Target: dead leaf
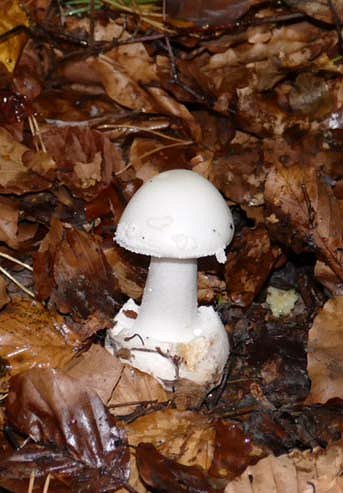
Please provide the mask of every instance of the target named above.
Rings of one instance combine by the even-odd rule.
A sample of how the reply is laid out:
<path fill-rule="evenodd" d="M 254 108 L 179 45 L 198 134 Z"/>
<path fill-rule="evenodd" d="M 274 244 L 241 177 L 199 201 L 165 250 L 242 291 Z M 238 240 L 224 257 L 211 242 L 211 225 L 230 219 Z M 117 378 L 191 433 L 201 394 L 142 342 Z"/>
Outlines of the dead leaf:
<path fill-rule="evenodd" d="M 3 0 L 2 5 L 1 5 L 3 14 L 0 20 L 0 35 L 21 25 L 28 26 L 29 22 L 27 17 L 24 11 L 21 7 L 20 2 L 16 0 Z M 0 63 L 4 64 L 8 70 L 12 72 L 20 55 L 23 46 L 26 40 L 26 35 L 24 34 L 11 37 L 7 40 L 1 43 L 0 52 Z"/>
<path fill-rule="evenodd" d="M 207 417 L 195 412 L 187 411 L 180 411 L 173 409 L 167 409 L 162 411 L 157 411 L 151 414 L 139 418 L 127 426 L 128 435 L 130 444 L 136 446 L 141 443 L 150 443 L 154 445 L 160 453 L 169 458 L 176 460 L 180 464 L 188 466 L 199 466 L 208 471 L 211 464 L 213 456 L 215 432 L 213 424 L 208 421 Z M 135 461 L 132 464 L 132 470 L 130 480 L 130 484 L 141 493 L 147 492 L 139 477 Z"/>
<path fill-rule="evenodd" d="M 62 317 L 58 314 L 47 310 L 39 303 L 23 299 L 15 300 L 0 313 L 0 357 L 7 361 L 10 366 L 10 371 L 12 375 L 22 372 L 35 366 L 44 367 L 64 367 L 75 355 L 81 348 L 81 343 L 77 336 L 66 324 Z"/>
<path fill-rule="evenodd" d="M 74 317 L 86 319 L 91 314 L 96 311 L 110 318 L 114 316 L 116 310 L 119 306 L 121 295 L 110 267 L 102 251 L 100 238 L 94 236 L 78 230 L 66 227 L 57 220 L 54 220 L 50 231 L 42 243 L 34 261 L 34 270 L 35 282 L 40 300 L 48 299 L 49 295 L 62 313 L 72 313 Z"/>
<path fill-rule="evenodd" d="M 305 13 L 306 15 L 314 17 L 316 19 L 329 23 L 335 23 L 335 19 L 332 11 L 330 7 L 330 2 L 325 1 L 321 0 L 287 0 L 287 4 L 299 11 Z M 336 11 L 339 18 L 343 21 L 343 0 L 336 0 L 333 2 L 333 6 Z"/>
<path fill-rule="evenodd" d="M 19 194 L 38 191 L 47 189 L 51 187 L 50 182 L 36 175 L 32 175 L 23 164 L 22 160 L 23 154 L 29 149 L 17 141 L 16 141 L 8 131 L 1 127 L 0 128 L 0 192 L 8 194 Z"/>
<path fill-rule="evenodd" d="M 128 480 L 129 472 L 129 454 L 125 432 L 116 426 L 115 420 L 108 412 L 97 395 L 81 385 L 75 380 L 55 370 L 34 369 L 13 378 L 7 402 L 7 415 L 11 424 L 22 433 L 30 436 L 33 441 L 42 444 L 25 446 L 11 456 L 3 458 L 0 462 L 0 484 L 10 488 L 13 487 L 13 481 L 19 479 L 28 481 L 33 464 L 37 481 L 36 488 L 41 487 L 46 476 L 50 471 L 52 474 L 50 491 L 55 492 L 63 484 L 71 487 L 69 491 L 85 491 L 90 489 L 97 493 L 112 490 L 116 490 Z M 30 457 L 30 470 L 27 466 L 28 457 Z M 15 490 L 21 485 L 19 481 Z"/>
<path fill-rule="evenodd" d="M 92 60 L 90 64 L 93 69 L 100 79 L 109 97 L 121 105 L 132 110 L 147 112 L 156 112 L 156 107 L 153 100 L 145 90 L 127 74 L 125 68 L 113 61 L 108 56 L 102 56 L 99 58 Z"/>
<path fill-rule="evenodd" d="M 316 449 L 312 452 L 306 451 L 302 453 L 298 451 L 293 452 L 288 455 L 283 455 L 279 457 L 271 456 L 266 457 L 253 466 L 249 466 L 241 477 L 229 483 L 225 489 L 225 493 L 254 493 L 258 492 L 279 493 L 341 493 L 343 490 L 343 482 L 341 476 L 341 472 L 343 464 L 343 451 L 342 442 L 332 445 L 326 450 L 320 449 Z"/>
<path fill-rule="evenodd" d="M 168 21 L 172 24 L 181 27 L 189 27 L 193 25 L 199 28 L 226 26 L 233 24 L 253 6 L 263 2 L 260 0 L 234 0 L 229 2 L 221 0 L 197 0 L 190 3 L 184 0 L 167 0 L 167 7 Z"/>
<path fill-rule="evenodd" d="M 316 317 L 310 330 L 307 350 L 308 354 L 308 373 L 311 380 L 311 391 L 306 400 L 307 404 L 320 403 L 324 403 L 333 398 L 343 398 L 342 384 L 343 380 L 343 330 L 342 326 L 343 306 L 343 296 L 338 296 L 327 301 L 323 308 Z"/>
<path fill-rule="evenodd" d="M 268 175 L 265 186 L 266 218 L 266 225 L 280 241 L 294 248 L 295 252 L 308 251 L 314 251 L 333 271 L 339 279 L 343 279 L 342 257 L 343 233 L 342 207 L 335 197 L 331 188 L 325 181 L 323 176 L 315 168 L 299 165 L 287 168 L 282 166 L 274 167 Z"/>
<path fill-rule="evenodd" d="M 205 472 L 198 466 L 185 466 L 180 464 L 173 460 L 167 458 L 157 451 L 153 445 L 148 443 L 140 443 L 136 450 L 136 458 L 138 470 L 144 484 L 148 485 L 148 487 L 163 493 L 167 493 L 171 491 L 178 493 L 182 493 L 186 491 L 191 491 L 195 493 L 201 493 L 205 491 L 209 493 L 223 492 L 223 488 L 214 486 L 215 480 L 209 478 Z"/>
<path fill-rule="evenodd" d="M 3 276 L 0 276 L 0 309 L 1 309 L 7 304 L 11 301 L 11 299 L 8 294 L 7 291 L 7 283 Z"/>
<path fill-rule="evenodd" d="M 281 254 L 280 248 L 272 246 L 270 240 L 268 233 L 264 226 L 260 225 L 253 229 L 247 228 L 243 228 L 239 234 L 235 237 L 231 246 L 225 267 L 225 277 L 228 293 L 231 300 L 234 304 L 245 307 L 250 305 L 265 283 Z"/>

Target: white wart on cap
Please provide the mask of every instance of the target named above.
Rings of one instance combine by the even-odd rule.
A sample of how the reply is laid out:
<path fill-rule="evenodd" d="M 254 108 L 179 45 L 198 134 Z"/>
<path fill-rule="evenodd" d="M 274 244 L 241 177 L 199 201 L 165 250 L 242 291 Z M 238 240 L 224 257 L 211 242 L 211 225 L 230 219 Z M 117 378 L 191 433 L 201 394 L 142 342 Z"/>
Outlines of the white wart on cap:
<path fill-rule="evenodd" d="M 128 358 L 125 362 L 156 377 L 167 387 L 173 385 L 179 379 L 186 379 L 209 388 L 218 383 L 229 353 L 229 345 L 227 335 L 219 317 L 212 307 L 197 307 L 197 258 L 215 254 L 219 261 L 225 261 L 225 248 L 233 237 L 233 222 L 231 213 L 223 197 L 210 182 L 196 173 L 186 170 L 172 170 L 157 175 L 138 190 L 127 206 L 118 225 L 115 239 L 122 246 L 131 251 L 151 256 L 149 271 L 140 308 L 130 299 L 115 318 L 115 325 L 108 333 L 108 348 L 115 353 L 122 349 L 127 349 Z"/>

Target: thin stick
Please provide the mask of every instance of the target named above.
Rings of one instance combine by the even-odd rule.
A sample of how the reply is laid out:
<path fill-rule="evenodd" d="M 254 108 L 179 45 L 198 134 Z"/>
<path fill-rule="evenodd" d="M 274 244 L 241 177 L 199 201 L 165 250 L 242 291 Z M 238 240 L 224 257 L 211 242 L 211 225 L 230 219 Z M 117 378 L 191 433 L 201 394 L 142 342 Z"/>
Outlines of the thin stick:
<path fill-rule="evenodd" d="M 46 480 L 45 481 L 43 489 L 43 493 L 47 493 L 48 491 L 51 478 L 51 474 L 49 473 L 47 476 Z"/>
<path fill-rule="evenodd" d="M 34 293 L 24 286 L 7 271 L 2 267 L 0 265 L 0 272 L 9 279 L 15 284 L 23 291 L 30 296 L 30 297 L 35 298 L 35 297 Z"/>
<path fill-rule="evenodd" d="M 33 268 L 29 265 L 27 264 L 22 262 L 14 257 L 11 256 L 2 252 L 0 252 L 0 257 L 2 257 L 19 265 L 23 267 L 32 272 L 33 272 Z"/>
<path fill-rule="evenodd" d="M 97 127 L 99 129 L 103 129 L 108 130 L 120 128 L 127 129 L 132 129 L 138 131 L 146 132 L 163 138 L 167 140 L 171 140 L 175 142 L 183 143 L 189 141 L 185 141 L 182 139 L 170 136 L 161 132 L 156 131 L 151 129 L 137 126 L 133 125 L 128 125 L 122 124 L 118 125 L 114 124 L 113 125 L 109 124 L 105 124 Z"/>
<path fill-rule="evenodd" d="M 153 154 L 163 150 L 175 147 L 191 145 L 193 144 L 193 141 L 185 141 L 183 142 L 170 144 L 166 145 L 158 146 L 158 147 L 139 156 L 138 155 L 139 159 L 143 159 Z"/>
<path fill-rule="evenodd" d="M 32 493 L 33 491 L 35 479 L 35 470 L 32 470 L 30 477 L 28 491 L 28 493 Z"/>

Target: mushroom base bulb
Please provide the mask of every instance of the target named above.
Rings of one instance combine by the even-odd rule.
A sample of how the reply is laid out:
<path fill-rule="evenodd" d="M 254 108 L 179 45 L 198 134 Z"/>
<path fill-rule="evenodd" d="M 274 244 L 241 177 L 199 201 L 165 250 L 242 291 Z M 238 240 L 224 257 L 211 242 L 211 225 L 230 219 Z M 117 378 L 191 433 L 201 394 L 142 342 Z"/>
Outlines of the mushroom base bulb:
<path fill-rule="evenodd" d="M 229 353 L 229 341 L 224 327 L 219 317 L 212 307 L 199 307 L 193 323 L 193 327 L 189 327 L 187 331 L 188 336 L 184 342 L 175 342 L 160 340 L 146 336 L 142 336 L 136 325 L 136 321 L 140 308 L 131 298 L 122 308 L 115 318 L 115 325 L 108 333 L 106 344 L 107 349 L 113 354 L 122 353 L 121 361 L 153 376 L 166 388 L 170 389 L 181 379 L 189 380 L 197 384 L 212 388 L 219 384 Z"/>

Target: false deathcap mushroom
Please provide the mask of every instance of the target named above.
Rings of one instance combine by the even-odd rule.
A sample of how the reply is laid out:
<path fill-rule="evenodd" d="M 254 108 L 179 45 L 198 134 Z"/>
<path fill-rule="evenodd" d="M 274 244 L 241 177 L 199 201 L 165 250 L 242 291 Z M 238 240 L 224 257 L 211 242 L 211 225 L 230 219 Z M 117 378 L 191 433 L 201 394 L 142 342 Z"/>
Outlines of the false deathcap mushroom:
<path fill-rule="evenodd" d="M 115 353 L 123 349 L 129 364 L 147 373 L 151 374 L 167 387 L 175 384 L 178 379 L 186 379 L 200 385 L 213 386 L 219 382 L 229 353 L 229 341 L 222 322 L 212 307 L 197 307 L 197 258 L 215 254 L 219 262 L 225 262 L 225 248 L 233 237 L 233 222 L 231 212 L 222 196 L 210 182 L 196 173 L 188 170 L 171 170 L 157 175 L 141 187 L 131 199 L 120 220 L 115 237 L 118 244 L 131 251 L 151 256 L 149 271 L 140 308 L 131 299 L 125 304 L 115 318 L 115 326 L 108 332 L 107 345 Z"/>

